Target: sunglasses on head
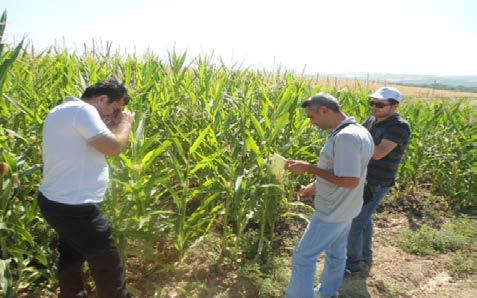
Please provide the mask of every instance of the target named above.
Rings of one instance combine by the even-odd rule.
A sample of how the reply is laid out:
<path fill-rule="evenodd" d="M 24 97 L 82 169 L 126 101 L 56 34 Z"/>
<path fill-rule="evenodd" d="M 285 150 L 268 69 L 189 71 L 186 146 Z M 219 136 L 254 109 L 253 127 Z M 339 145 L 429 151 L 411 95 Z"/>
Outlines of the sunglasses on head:
<path fill-rule="evenodd" d="M 389 106 L 392 104 L 388 104 L 380 102 L 375 102 L 371 100 L 370 102 L 369 100 L 369 104 L 372 108 L 374 106 L 375 108 L 379 108 L 379 109 L 383 108 L 387 106 Z"/>

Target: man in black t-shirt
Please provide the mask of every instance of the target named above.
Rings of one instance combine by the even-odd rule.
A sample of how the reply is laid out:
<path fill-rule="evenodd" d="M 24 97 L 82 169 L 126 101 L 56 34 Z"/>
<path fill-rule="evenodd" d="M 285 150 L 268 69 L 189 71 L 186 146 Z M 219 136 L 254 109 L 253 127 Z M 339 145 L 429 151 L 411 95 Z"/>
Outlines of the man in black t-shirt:
<path fill-rule="evenodd" d="M 368 165 L 368 169 L 364 194 L 364 204 L 360 213 L 353 221 L 348 239 L 346 273 L 358 272 L 363 269 L 363 264 L 371 265 L 373 258 L 372 244 L 373 230 L 373 215 L 383 199 L 389 192 L 394 184 L 400 162 L 409 143 L 411 131 L 409 123 L 399 115 L 396 111 L 403 99 L 402 95 L 396 88 L 388 87 L 382 87 L 372 94 L 370 103 L 373 116 L 366 120 L 363 124 L 369 131 L 373 138 L 375 145 L 375 149 L 374 154 Z"/>

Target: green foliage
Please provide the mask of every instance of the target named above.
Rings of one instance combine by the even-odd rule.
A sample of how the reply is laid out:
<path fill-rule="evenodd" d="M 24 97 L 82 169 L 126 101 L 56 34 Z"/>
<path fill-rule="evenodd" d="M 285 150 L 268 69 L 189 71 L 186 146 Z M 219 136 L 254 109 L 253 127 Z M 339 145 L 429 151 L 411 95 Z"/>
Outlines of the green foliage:
<path fill-rule="evenodd" d="M 243 256 L 260 258 L 269 252 L 276 237 L 277 223 L 292 216 L 306 219 L 307 214 L 290 211 L 306 207 L 295 201 L 296 188 L 309 182 L 309 177 L 297 177 L 290 175 L 286 186 L 280 185 L 269 171 L 265 159 L 275 152 L 285 157 L 316 162 L 328 133 L 311 127 L 300 106 L 302 100 L 319 91 L 329 92 L 339 97 L 346 112 L 361 121 L 370 115 L 366 90 L 324 90 L 306 78 L 283 72 L 257 72 L 211 63 L 211 57 L 198 57 L 189 63 L 186 54 L 171 53 L 165 61 L 151 55 L 140 57 L 91 51 L 80 55 L 52 48 L 40 54 L 25 50 L 21 44 L 12 49 L 1 45 L 0 72 L 0 161 L 8 163 L 11 171 L 0 179 L 0 244 L 1 260 L 12 260 L 8 265 L 8 286 L 16 291 L 54 284 L 55 244 L 54 235 L 39 214 L 35 198 L 41 179 L 41 150 L 42 124 L 49 110 L 69 96 L 79 96 L 86 86 L 113 77 L 125 82 L 131 88 L 132 98 L 128 108 L 136 112 L 136 120 L 130 148 L 119 157 L 109 160 L 112 179 L 104 207 L 111 220 L 122 251 L 126 251 L 131 243 L 141 243 L 137 256 L 156 247 L 174 247 L 177 259 L 183 257 L 190 244 L 213 231 L 221 235 L 222 247 L 238 260 Z M 450 206 L 457 209 L 475 206 L 475 141 L 475 126 L 471 121 L 472 110 L 466 102 L 440 101 L 434 104 L 417 103 L 403 107 L 402 114 L 410 121 L 414 132 L 410 148 L 400 172 L 399 187 L 403 192 L 412 192 L 424 183 L 434 185 L 434 191 L 447 198 Z M 460 237 L 436 246 L 444 248 L 460 246 Z"/>
<path fill-rule="evenodd" d="M 290 277 L 290 273 L 285 263 L 283 258 L 275 257 L 268 261 L 264 266 L 260 266 L 256 263 L 248 263 L 243 266 L 241 270 L 243 276 L 250 279 L 258 290 L 260 297 L 281 297 L 285 294 L 284 291 L 287 287 Z"/>
<path fill-rule="evenodd" d="M 474 274 L 477 270 L 477 254 L 476 252 L 468 253 L 458 251 L 454 256 L 453 255 L 452 261 L 449 267 L 455 274 L 460 275 L 467 275 Z"/>
<path fill-rule="evenodd" d="M 35 289 L 52 276 L 47 259 L 48 248 L 47 237 L 44 237 L 47 229 L 38 215 L 37 206 L 33 198 L 33 190 L 37 187 L 40 169 L 38 149 L 30 147 L 30 141 L 37 138 L 29 133 L 32 128 L 28 127 L 24 130 L 17 130 L 11 121 L 11 109 L 19 111 L 26 117 L 34 119 L 34 114 L 24 103 L 14 100 L 4 92 L 4 86 L 14 62 L 22 51 L 23 41 L 12 49 L 2 42 L 3 34 L 5 29 L 7 15 L 5 10 L 0 19 L 0 157 L 0 162 L 8 164 L 9 171 L 5 175 L 0 177 L 0 292 L 7 297 L 15 296 L 18 290 L 27 289 Z M 29 158 L 33 158 L 37 160 L 30 163 Z"/>
<path fill-rule="evenodd" d="M 476 171 L 472 169 L 476 161 L 474 137 L 476 127 L 472 120 L 474 113 L 471 107 L 464 101 L 458 101 L 452 102 L 441 100 L 431 104 L 417 102 L 403 107 L 402 112 L 412 125 L 412 139 L 407 153 L 401 166 L 399 176 L 399 184 L 405 187 L 408 191 L 413 192 L 422 184 L 432 185 L 434 191 L 446 197 L 450 206 L 456 211 L 477 205 L 476 186 Z"/>
<path fill-rule="evenodd" d="M 385 284 L 386 288 L 386 292 L 391 296 L 389 297 L 398 297 L 404 294 L 408 291 L 406 287 L 404 285 L 397 283 L 389 283 Z"/>
<path fill-rule="evenodd" d="M 468 219 L 465 218 L 457 220 L 453 223 L 445 223 L 440 229 L 432 228 L 427 225 L 423 225 L 417 231 L 406 231 L 402 233 L 398 241 L 399 245 L 406 251 L 410 253 L 422 256 L 433 255 L 439 253 L 445 253 L 449 252 L 462 251 L 475 243 L 477 232 L 477 227 Z"/>

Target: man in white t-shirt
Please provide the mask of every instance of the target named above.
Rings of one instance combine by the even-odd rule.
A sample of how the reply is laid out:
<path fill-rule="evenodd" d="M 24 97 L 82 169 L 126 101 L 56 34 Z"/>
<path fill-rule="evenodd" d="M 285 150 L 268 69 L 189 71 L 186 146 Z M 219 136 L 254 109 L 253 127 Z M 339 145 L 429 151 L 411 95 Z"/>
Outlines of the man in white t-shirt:
<path fill-rule="evenodd" d="M 122 109 L 130 100 L 126 86 L 115 81 L 107 81 L 86 88 L 81 98 L 69 97 L 66 101 L 52 109 L 46 118 L 43 130 L 43 177 L 38 198 L 41 213 L 59 235 L 59 253 L 58 276 L 61 297 L 87 297 L 83 275 L 83 264 L 87 261 L 94 280 L 99 297 L 130 297 L 126 287 L 124 270 L 118 249 L 112 236 L 111 224 L 103 215 L 99 204 L 103 199 L 109 180 L 109 172 L 106 157 L 120 154 L 127 147 L 135 114 Z"/>
<path fill-rule="evenodd" d="M 313 174 L 317 179 L 299 192 L 299 199 L 315 198 L 316 213 L 308 226 L 293 255 L 292 276 L 287 292 L 287 298 L 293 298 L 332 297 L 336 296 L 341 285 L 345 268 L 347 239 L 352 221 L 360 212 L 363 202 L 362 196 L 368 163 L 373 154 L 374 148 L 373 139 L 367 130 L 343 112 L 337 99 L 330 94 L 319 93 L 303 102 L 302 106 L 306 112 L 312 123 L 323 129 L 333 131 L 321 150 L 318 165 L 313 165 L 303 161 L 295 160 L 288 160 L 286 166 L 293 174 Z M 315 289 L 313 285 L 318 257 L 323 251 L 327 256 L 325 266 L 321 278 L 321 285 Z"/>

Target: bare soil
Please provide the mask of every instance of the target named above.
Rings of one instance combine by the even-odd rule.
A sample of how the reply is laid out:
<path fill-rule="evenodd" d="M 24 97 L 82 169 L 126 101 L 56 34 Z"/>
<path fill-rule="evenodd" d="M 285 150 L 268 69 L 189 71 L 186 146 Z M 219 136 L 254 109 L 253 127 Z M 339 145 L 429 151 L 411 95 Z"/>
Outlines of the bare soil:
<path fill-rule="evenodd" d="M 452 254 L 445 254 L 429 257 L 420 257 L 407 253 L 396 246 L 396 237 L 413 225 L 413 221 L 406 214 L 384 214 L 378 216 L 376 222 L 375 261 L 367 273 L 355 274 L 345 279 L 339 297 L 477 297 L 477 274 L 461 276 L 449 271 L 448 266 L 451 261 Z M 146 262 L 140 262 L 138 258 L 128 257 L 128 279 L 132 289 L 138 297 L 262 297 L 255 281 L 243 276 L 236 267 L 228 266 L 219 258 L 220 246 L 216 240 L 204 238 L 189 248 L 187 253 L 181 262 L 176 262 L 169 265 L 164 265 L 164 260 L 150 260 Z M 294 227 L 284 243 L 282 251 L 285 265 L 290 268 L 292 247 L 285 243 L 296 243 L 304 229 L 305 223 Z M 277 291 L 283 294 L 284 288 Z"/>

